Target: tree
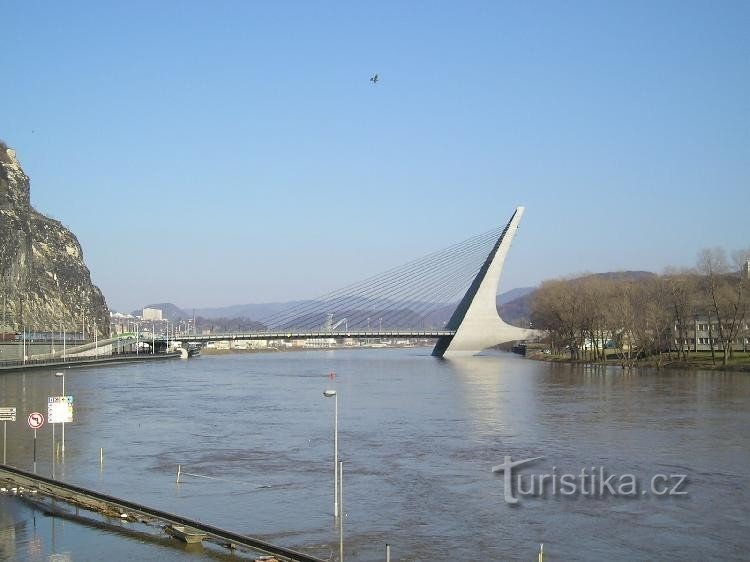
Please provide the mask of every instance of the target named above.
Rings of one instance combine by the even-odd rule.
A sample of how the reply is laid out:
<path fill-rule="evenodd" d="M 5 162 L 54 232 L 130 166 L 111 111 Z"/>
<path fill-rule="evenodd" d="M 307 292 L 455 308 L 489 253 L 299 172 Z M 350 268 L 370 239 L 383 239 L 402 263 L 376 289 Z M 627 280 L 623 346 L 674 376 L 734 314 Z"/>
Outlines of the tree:
<path fill-rule="evenodd" d="M 747 282 L 740 267 L 738 271 L 732 271 L 727 260 L 726 253 L 722 248 L 705 248 L 698 253 L 697 264 L 698 271 L 703 276 L 701 285 L 705 299 L 704 304 L 708 318 L 709 334 L 713 351 L 714 332 L 716 332 L 723 352 L 723 365 L 726 366 L 732 353 L 733 344 L 738 335 L 747 313 Z M 712 317 L 716 320 L 714 329 Z"/>
<path fill-rule="evenodd" d="M 667 312 L 674 322 L 674 334 L 673 343 L 680 359 L 687 360 L 689 349 L 689 327 L 695 325 L 695 316 L 697 312 L 698 298 L 697 300 L 698 281 L 694 273 L 686 270 L 668 270 L 662 277 L 664 288 L 663 298 Z"/>

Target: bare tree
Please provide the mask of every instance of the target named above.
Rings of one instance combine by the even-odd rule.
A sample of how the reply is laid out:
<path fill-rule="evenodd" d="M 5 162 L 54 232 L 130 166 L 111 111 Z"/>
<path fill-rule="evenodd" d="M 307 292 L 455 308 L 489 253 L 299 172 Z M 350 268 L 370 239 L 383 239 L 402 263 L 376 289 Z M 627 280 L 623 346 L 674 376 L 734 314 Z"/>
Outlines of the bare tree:
<path fill-rule="evenodd" d="M 727 365 L 732 352 L 733 344 L 738 335 L 739 329 L 746 315 L 747 303 L 745 287 L 748 282 L 743 278 L 742 271 L 732 271 L 727 260 L 726 253 L 722 248 L 705 248 L 698 253 L 697 266 L 698 270 L 703 276 L 702 285 L 707 304 L 707 311 L 710 337 L 713 352 L 713 332 L 717 331 L 723 354 L 723 366 Z M 716 328 L 713 327 L 712 316 L 716 319 Z"/>
<path fill-rule="evenodd" d="M 568 349 L 571 359 L 578 359 L 580 332 L 578 325 L 580 302 L 574 294 L 568 281 L 558 280 L 545 281 L 537 291 L 532 303 L 532 322 L 549 333 L 551 348 L 556 354 Z"/>
<path fill-rule="evenodd" d="M 680 271 L 668 270 L 662 278 L 665 287 L 664 296 L 664 303 L 674 323 L 674 346 L 680 359 L 687 360 L 689 349 L 689 326 L 693 326 L 693 333 L 695 337 L 695 317 L 697 309 L 697 278 L 692 272 L 684 270 Z M 698 346 L 694 336 L 693 343 Z"/>

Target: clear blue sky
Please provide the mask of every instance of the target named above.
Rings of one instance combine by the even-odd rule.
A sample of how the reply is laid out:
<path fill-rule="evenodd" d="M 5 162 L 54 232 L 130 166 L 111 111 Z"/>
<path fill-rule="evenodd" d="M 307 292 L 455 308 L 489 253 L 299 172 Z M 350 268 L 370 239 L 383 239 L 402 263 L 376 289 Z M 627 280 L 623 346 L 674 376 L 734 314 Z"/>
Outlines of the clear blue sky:
<path fill-rule="evenodd" d="M 39 210 L 62 220 L 80 238 L 91 273 L 113 309 L 128 310 L 150 302 L 171 301 L 186 308 L 312 297 L 505 223 L 517 204 L 528 208 L 506 268 L 502 290 L 578 272 L 691 265 L 699 248 L 719 245 L 729 250 L 750 245 L 750 1 L 500 2 L 165 2 L 51 2 L 20 0 L 2 3 L 0 63 L 0 137 L 15 148 L 32 182 L 32 201 Z M 375 87 L 367 78 L 377 71 L 382 79 Z"/>

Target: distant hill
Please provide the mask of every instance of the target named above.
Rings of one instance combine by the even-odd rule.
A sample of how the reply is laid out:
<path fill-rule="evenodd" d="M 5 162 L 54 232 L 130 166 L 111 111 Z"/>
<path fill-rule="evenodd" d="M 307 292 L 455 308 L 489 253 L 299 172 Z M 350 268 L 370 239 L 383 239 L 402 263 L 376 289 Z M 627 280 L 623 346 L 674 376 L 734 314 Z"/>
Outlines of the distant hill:
<path fill-rule="evenodd" d="M 581 278 L 592 277 L 598 277 L 606 279 L 620 279 L 639 280 L 651 278 L 657 276 L 653 272 L 638 270 L 629 270 L 627 271 L 622 271 L 597 273 L 586 275 L 582 275 Z"/>
<path fill-rule="evenodd" d="M 534 287 L 523 287 L 519 288 L 515 288 L 500 294 L 497 297 L 497 305 L 503 305 L 512 301 L 523 297 L 535 291 L 537 289 Z"/>
<path fill-rule="evenodd" d="M 248 318 L 253 319 L 266 318 L 293 307 L 311 301 L 290 301 L 281 303 L 258 303 L 231 305 L 222 307 L 204 308 L 196 309 L 196 314 L 205 318 Z"/>

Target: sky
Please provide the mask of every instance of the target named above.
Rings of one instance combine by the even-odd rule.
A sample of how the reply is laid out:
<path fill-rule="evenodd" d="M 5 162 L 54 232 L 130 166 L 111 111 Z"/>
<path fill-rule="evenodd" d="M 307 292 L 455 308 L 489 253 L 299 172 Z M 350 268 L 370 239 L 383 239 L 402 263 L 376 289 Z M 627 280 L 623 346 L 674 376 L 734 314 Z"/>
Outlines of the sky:
<path fill-rule="evenodd" d="M 750 1 L 523 2 L 519 1 L 284 2 L 218 1 L 102 2 L 5 0 L 2 9 L 0 63 L 0 138 L 14 148 L 31 182 L 32 205 L 66 224 L 79 237 L 87 264 L 112 309 L 127 311 L 155 302 L 171 302 L 186 308 L 311 298 L 504 224 L 519 204 L 527 210 L 506 264 L 501 291 L 578 273 L 633 269 L 659 271 L 668 266 L 692 266 L 700 248 L 721 246 L 729 250 L 750 246 Z"/>

